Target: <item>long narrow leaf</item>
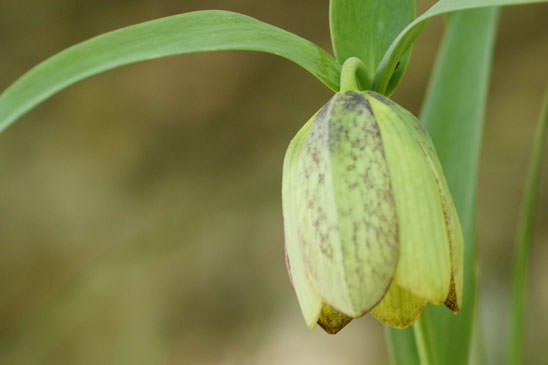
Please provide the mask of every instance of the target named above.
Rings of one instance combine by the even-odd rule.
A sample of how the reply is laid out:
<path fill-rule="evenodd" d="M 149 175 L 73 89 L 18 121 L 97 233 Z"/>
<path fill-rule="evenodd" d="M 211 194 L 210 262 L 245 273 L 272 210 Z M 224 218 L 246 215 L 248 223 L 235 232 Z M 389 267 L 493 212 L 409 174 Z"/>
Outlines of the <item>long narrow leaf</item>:
<path fill-rule="evenodd" d="M 119 66 L 160 57 L 192 52 L 220 50 L 251 50 L 272 53 L 286 58 L 298 64 L 313 74 L 331 89 L 338 90 L 340 66 L 328 53 L 314 44 L 289 32 L 247 16 L 227 11 L 198 11 L 159 19 L 131 26 L 101 35 L 69 48 L 39 64 L 20 78 L 0 95 L 0 132 L 20 116 L 50 96 L 64 88 L 82 79 Z"/>
<path fill-rule="evenodd" d="M 519 220 L 519 225 L 516 242 L 516 250 L 512 299 L 511 317 L 509 334 L 510 338 L 508 349 L 508 365 L 515 365 L 523 363 L 523 332 L 525 291 L 527 280 L 527 273 L 534 215 L 536 204 L 536 197 L 540 176 L 542 157 L 544 146 L 546 141 L 548 126 L 548 89 L 546 92 L 543 110 L 537 127 L 529 169 L 528 175 L 523 197 Z"/>
<path fill-rule="evenodd" d="M 415 18 L 415 0 L 330 0 L 330 26 L 333 49 L 337 60 L 341 64 L 350 57 L 357 57 L 362 60 L 371 77 L 389 46 L 399 33 Z M 406 63 L 399 66 L 402 73 L 406 67 Z"/>
<path fill-rule="evenodd" d="M 464 262 L 464 285 L 463 304 L 461 312 L 456 316 L 444 308 L 437 306 L 428 306 L 419 320 L 421 332 L 427 344 L 426 355 L 431 364 L 468 364 L 470 342 L 474 318 L 476 281 L 475 274 L 474 223 L 474 206 L 480 147 L 486 101 L 498 15 L 498 9 L 490 8 L 455 13 L 449 16 L 445 37 L 423 107 L 422 119 L 430 133 L 436 146 L 442 164 L 460 217 L 465 239 Z"/>
<path fill-rule="evenodd" d="M 416 39 L 424 27 L 428 19 L 434 16 L 459 10 L 463 10 L 484 7 L 545 2 L 548 0 L 440 0 L 429 9 L 407 26 L 397 37 L 393 42 L 385 54 L 375 74 L 372 89 L 385 94 L 389 88 L 389 84 L 399 81 L 391 79 L 397 66 Z"/>

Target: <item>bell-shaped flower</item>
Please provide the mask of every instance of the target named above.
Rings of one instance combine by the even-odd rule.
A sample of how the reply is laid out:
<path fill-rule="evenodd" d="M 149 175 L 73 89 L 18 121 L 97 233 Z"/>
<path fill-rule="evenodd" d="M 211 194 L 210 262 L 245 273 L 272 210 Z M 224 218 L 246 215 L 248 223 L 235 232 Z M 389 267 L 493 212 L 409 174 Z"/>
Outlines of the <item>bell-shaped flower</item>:
<path fill-rule="evenodd" d="M 283 208 L 287 267 L 306 323 L 312 328 L 317 322 L 329 333 L 336 333 L 354 318 L 370 312 L 379 320 L 395 328 L 405 328 L 416 320 L 427 302 L 445 305 L 456 313 L 461 307 L 463 265 L 463 240 L 459 219 L 432 141 L 419 120 L 403 108 L 385 97 L 370 91 L 346 91 L 338 93 L 305 124 L 291 142 L 286 153 L 283 170 Z"/>

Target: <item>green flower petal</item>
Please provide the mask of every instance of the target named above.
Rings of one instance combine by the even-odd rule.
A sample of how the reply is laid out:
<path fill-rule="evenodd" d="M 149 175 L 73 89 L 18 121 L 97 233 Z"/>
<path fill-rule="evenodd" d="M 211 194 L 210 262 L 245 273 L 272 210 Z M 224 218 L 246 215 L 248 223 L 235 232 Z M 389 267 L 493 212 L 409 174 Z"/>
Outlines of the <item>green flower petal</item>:
<path fill-rule="evenodd" d="M 359 317 L 379 303 L 386 292 L 394 274 L 398 258 L 398 239 L 397 216 L 383 144 L 377 123 L 371 114 L 370 106 L 363 94 L 350 91 L 336 94 L 331 100 L 317 115 L 309 129 L 299 161 L 297 190 L 299 239 L 302 245 L 308 278 L 325 303 L 350 317 Z"/>
<path fill-rule="evenodd" d="M 426 303 L 425 299 L 416 296 L 399 286 L 395 282 L 390 286 L 389 290 L 383 299 L 377 306 L 372 309 L 371 314 L 380 321 L 394 328 L 404 329 L 414 323 L 422 311 Z"/>
<path fill-rule="evenodd" d="M 286 265 L 304 317 L 307 324 L 310 328 L 314 327 L 320 315 L 322 304 L 321 298 L 312 287 L 306 277 L 302 252 L 298 238 L 296 211 L 296 186 L 298 173 L 296 168 L 305 138 L 314 116 L 310 121 L 306 123 L 292 140 L 289 145 L 284 159 L 283 170 L 282 195 L 284 220 L 285 242 Z"/>
<path fill-rule="evenodd" d="M 415 139 L 421 146 L 430 165 L 438 188 L 447 229 L 451 263 L 451 275 L 450 290 L 445 303 L 448 308 L 455 312 L 459 312 L 462 302 L 463 272 L 463 259 L 464 241 L 458 213 L 452 199 L 446 179 L 434 145 L 422 123 L 409 112 L 397 104 L 392 103 L 395 108 L 400 113 L 402 122 L 407 124 L 411 133 Z"/>
<path fill-rule="evenodd" d="M 443 205 L 438 184 L 430 163 L 426 157 L 422 144 L 418 142 L 412 128 L 409 128 L 409 123 L 421 123 L 410 113 L 403 115 L 391 100 L 369 91 L 366 96 L 370 102 L 381 132 L 391 177 L 393 192 L 398 212 L 400 240 L 400 255 L 395 280 L 398 285 L 417 296 L 436 304 L 444 303 L 449 293 L 451 278 L 451 257 Z M 429 139 L 426 134 L 420 138 Z M 403 120 L 413 118 L 413 122 Z"/>

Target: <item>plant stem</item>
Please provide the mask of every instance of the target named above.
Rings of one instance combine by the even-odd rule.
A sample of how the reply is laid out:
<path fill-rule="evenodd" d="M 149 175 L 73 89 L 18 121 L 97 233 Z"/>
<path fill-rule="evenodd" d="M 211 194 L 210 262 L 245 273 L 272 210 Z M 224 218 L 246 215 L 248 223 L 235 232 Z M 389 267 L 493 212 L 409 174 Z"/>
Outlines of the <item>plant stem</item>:
<path fill-rule="evenodd" d="M 415 335 L 415 339 L 418 353 L 421 365 L 432 365 L 432 362 L 430 358 L 430 354 L 431 352 L 429 348 L 430 343 L 429 338 L 427 331 L 427 326 L 423 323 L 426 319 L 426 316 L 421 316 L 416 322 L 413 326 Z"/>
<path fill-rule="evenodd" d="M 517 365 L 522 363 L 523 357 L 523 327 L 524 318 L 523 311 L 527 278 L 527 270 L 528 266 L 535 207 L 536 207 L 536 195 L 538 188 L 541 166 L 543 147 L 547 136 L 548 122 L 548 89 L 546 92 L 543 110 L 536 131 L 534 144 L 529 169 L 526 185 L 523 195 L 519 221 L 518 231 L 516 239 L 516 250 L 513 285 L 512 290 L 512 298 L 511 317 L 510 321 L 508 354 L 507 363 L 510 365 Z"/>
<path fill-rule="evenodd" d="M 344 63 L 341 70 L 340 89 L 341 92 L 348 91 L 360 91 L 366 89 L 362 86 L 366 84 L 368 89 L 372 83 L 371 78 L 363 62 L 359 58 L 355 57 L 349 57 Z"/>
<path fill-rule="evenodd" d="M 390 364 L 395 365 L 420 365 L 420 362 L 415 339 L 414 328 L 410 327 L 406 329 L 395 329 L 385 326 L 385 335 L 387 347 L 390 359 Z"/>

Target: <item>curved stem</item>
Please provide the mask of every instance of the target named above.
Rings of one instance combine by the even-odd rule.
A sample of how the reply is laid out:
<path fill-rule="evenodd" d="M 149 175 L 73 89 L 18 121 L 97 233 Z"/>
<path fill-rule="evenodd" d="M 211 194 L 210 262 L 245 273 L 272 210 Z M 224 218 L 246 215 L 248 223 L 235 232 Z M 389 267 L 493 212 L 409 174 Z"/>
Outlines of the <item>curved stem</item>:
<path fill-rule="evenodd" d="M 340 92 L 349 91 L 359 91 L 369 89 L 371 85 L 372 81 L 370 76 L 363 62 L 359 58 L 355 57 L 349 57 L 344 63 L 341 70 L 340 87 Z"/>

